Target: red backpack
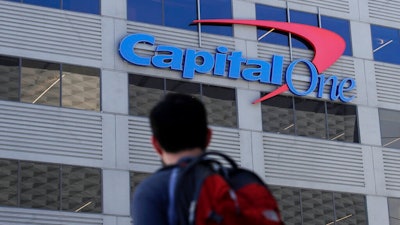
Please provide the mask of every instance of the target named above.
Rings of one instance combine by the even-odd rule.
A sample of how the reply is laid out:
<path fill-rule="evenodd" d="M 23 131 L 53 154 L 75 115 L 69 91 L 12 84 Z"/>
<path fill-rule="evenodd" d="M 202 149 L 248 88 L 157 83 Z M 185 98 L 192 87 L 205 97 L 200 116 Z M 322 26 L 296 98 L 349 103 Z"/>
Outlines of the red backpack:
<path fill-rule="evenodd" d="M 277 203 L 265 183 L 254 173 L 250 171 L 239 167 L 231 158 L 224 154 L 216 152 L 208 152 L 192 160 L 181 160 L 172 172 L 169 187 L 169 204 L 168 213 L 169 225 L 283 225 Z M 216 160 L 216 157 L 221 158 L 231 166 L 229 167 L 223 166 L 220 160 Z"/>

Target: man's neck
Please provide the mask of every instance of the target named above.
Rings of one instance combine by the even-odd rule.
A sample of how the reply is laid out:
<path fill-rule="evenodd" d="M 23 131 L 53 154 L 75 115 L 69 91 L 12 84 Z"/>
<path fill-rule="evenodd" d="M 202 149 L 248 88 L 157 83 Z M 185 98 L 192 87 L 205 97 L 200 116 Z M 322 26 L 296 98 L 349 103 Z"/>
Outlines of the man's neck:
<path fill-rule="evenodd" d="M 166 152 L 164 151 L 162 155 L 162 160 L 165 165 L 171 165 L 175 164 L 181 159 L 185 157 L 193 157 L 201 155 L 203 152 L 204 151 L 200 148 L 193 148 L 195 149 L 190 149 L 178 152 L 179 153 L 172 153 Z"/>

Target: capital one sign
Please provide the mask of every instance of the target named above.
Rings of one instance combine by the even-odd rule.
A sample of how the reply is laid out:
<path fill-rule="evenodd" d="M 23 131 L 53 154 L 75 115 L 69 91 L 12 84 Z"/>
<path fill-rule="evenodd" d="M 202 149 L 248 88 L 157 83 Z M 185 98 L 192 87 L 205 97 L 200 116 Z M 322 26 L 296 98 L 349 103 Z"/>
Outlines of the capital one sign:
<path fill-rule="evenodd" d="M 212 24 L 237 24 L 261 27 L 266 28 L 273 28 L 280 31 L 289 32 L 301 38 L 310 43 L 315 52 L 312 61 L 305 59 L 297 59 L 291 62 L 287 68 L 283 67 L 284 57 L 279 55 L 273 55 L 271 62 L 258 59 L 246 59 L 239 50 L 230 52 L 226 46 L 218 46 L 215 53 L 187 48 L 183 49 L 175 46 L 165 45 L 155 45 L 155 37 L 150 34 L 131 34 L 124 37 L 120 43 L 119 50 L 121 57 L 128 62 L 135 65 L 144 66 L 152 66 L 158 68 L 165 68 L 182 72 L 182 77 L 186 79 L 193 79 L 196 74 L 211 73 L 213 76 L 224 77 L 231 79 L 243 79 L 247 81 L 279 86 L 276 90 L 252 102 L 257 103 L 273 97 L 289 90 L 289 91 L 298 96 L 304 96 L 316 91 L 318 98 L 322 98 L 324 88 L 328 87 L 330 91 L 330 99 L 345 102 L 349 102 L 355 97 L 347 95 L 349 91 L 353 90 L 357 84 L 353 78 L 345 78 L 341 80 L 336 76 L 326 76 L 323 72 L 333 64 L 343 54 L 345 47 L 345 42 L 339 35 L 329 30 L 302 24 L 271 21 L 253 20 L 216 19 L 214 20 L 197 20 L 193 23 Z M 304 65 L 309 69 L 310 78 L 307 90 L 300 90 L 296 88 L 293 82 L 294 69 L 300 64 Z M 152 56 L 142 56 L 134 50 L 139 45 L 148 45 L 156 47 Z"/>

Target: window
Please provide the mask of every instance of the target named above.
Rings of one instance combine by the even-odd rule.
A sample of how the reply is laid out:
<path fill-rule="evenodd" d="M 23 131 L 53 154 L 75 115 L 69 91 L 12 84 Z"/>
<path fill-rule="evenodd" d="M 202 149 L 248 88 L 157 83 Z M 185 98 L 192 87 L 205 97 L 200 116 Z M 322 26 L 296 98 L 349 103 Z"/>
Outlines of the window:
<path fill-rule="evenodd" d="M 392 110 L 380 109 L 379 110 L 380 129 L 381 133 L 381 143 L 383 147 L 400 149 L 400 112 Z"/>
<path fill-rule="evenodd" d="M 232 18 L 232 11 L 231 0 L 199 0 L 199 8 L 197 8 L 197 1 L 165 0 L 127 0 L 127 10 L 128 8 L 127 16 L 128 20 L 160 25 L 177 28 L 194 31 L 198 29 L 196 25 L 191 25 L 192 21 L 198 19 L 198 12 L 201 12 L 200 19 L 214 19 L 223 18 L 227 19 Z M 215 26 L 201 25 L 202 32 L 231 36 L 233 35 L 232 26 Z"/>
<path fill-rule="evenodd" d="M 101 213 L 102 209 L 101 190 L 101 171 L 100 169 L 63 165 L 45 163 L 0 159 L 0 205 L 9 206 L 14 206 L 24 208 L 29 208 L 55 210 L 78 212 L 86 212 Z"/>
<path fill-rule="evenodd" d="M 83 0 L 85 1 L 79 0 L 6 0 L 8 1 L 24 3 L 34 5 L 52 8 L 67 10 L 77 12 L 87 13 L 94 14 L 100 14 L 100 0 Z"/>
<path fill-rule="evenodd" d="M 0 100 L 19 101 L 27 103 L 66 107 L 71 108 L 100 111 L 100 70 L 96 68 L 87 67 L 65 64 L 54 63 L 28 59 L 23 59 L 11 57 L 0 56 Z"/>
<path fill-rule="evenodd" d="M 398 53 L 400 50 L 400 34 L 398 29 L 386 27 L 375 25 L 371 25 L 372 43 L 373 52 L 374 60 L 384 62 L 396 64 L 400 64 L 400 56 Z"/>
<path fill-rule="evenodd" d="M 327 191 L 295 188 L 274 186 L 270 186 L 271 191 L 278 203 L 282 216 L 282 218 L 286 225 L 294 225 L 327 224 L 332 225 L 334 224 L 363 225 L 367 224 L 366 207 L 365 197 L 362 195 L 347 193 L 335 193 Z"/>
<path fill-rule="evenodd" d="M 284 22 L 288 22 L 288 21 L 296 23 L 305 24 L 317 27 L 319 26 L 325 29 L 330 30 L 338 34 L 345 40 L 346 44 L 346 48 L 343 55 L 352 55 L 352 48 L 350 32 L 350 24 L 348 20 L 346 20 L 320 15 L 321 19 L 321 25 L 319 22 L 318 15 L 316 14 L 293 10 L 289 10 L 289 14 L 286 8 L 281 8 L 258 4 L 256 4 L 256 16 L 257 20 L 268 20 Z M 284 33 L 280 32 L 270 29 L 259 28 L 257 34 L 259 41 L 269 43 L 281 45 L 285 46 L 289 46 L 289 37 L 288 33 Z M 312 47 L 306 42 L 303 39 L 292 36 L 292 47 L 306 49 L 312 49 Z M 290 15 L 290 20 L 288 20 L 288 15 Z"/>
<path fill-rule="evenodd" d="M 168 92 L 173 92 L 189 94 L 198 97 L 204 103 L 208 113 L 208 121 L 210 125 L 229 127 L 237 127 L 236 93 L 234 89 L 219 87 L 210 85 L 179 81 L 161 78 L 157 78 L 131 74 L 129 77 L 129 111 L 130 115 L 139 116 L 148 116 L 153 106 Z"/>
<path fill-rule="evenodd" d="M 400 199 L 398 198 L 388 198 L 388 202 L 389 214 L 390 225 L 399 225 L 400 217 Z"/>
<path fill-rule="evenodd" d="M 262 102 L 263 130 L 269 132 L 302 136 L 346 142 L 359 142 L 357 115 L 356 106 L 331 102 L 319 101 L 302 98 L 279 96 L 274 97 Z"/>

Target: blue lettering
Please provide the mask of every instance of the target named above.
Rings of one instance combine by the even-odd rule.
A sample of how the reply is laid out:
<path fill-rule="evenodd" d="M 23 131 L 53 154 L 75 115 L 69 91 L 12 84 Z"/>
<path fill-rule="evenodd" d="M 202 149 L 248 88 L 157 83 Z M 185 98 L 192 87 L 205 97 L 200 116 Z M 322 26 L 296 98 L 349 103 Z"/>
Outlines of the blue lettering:
<path fill-rule="evenodd" d="M 196 50 L 191 49 L 187 49 L 186 52 L 185 59 L 185 63 L 183 69 L 183 78 L 192 79 L 194 76 L 195 72 L 202 73 L 206 73 L 210 71 L 211 71 L 214 66 L 214 60 L 213 56 L 209 53 L 204 51 L 200 51 L 196 52 Z M 196 63 L 198 59 L 203 62 L 200 64 Z"/>
<path fill-rule="evenodd" d="M 237 79 L 240 77 L 240 73 L 241 65 L 242 63 L 246 62 L 246 59 L 242 57 L 242 53 L 240 52 L 232 52 L 230 56 L 228 56 L 228 61 L 230 61 L 229 71 L 228 76 L 230 78 Z"/>
<path fill-rule="evenodd" d="M 283 66 L 283 61 L 284 57 L 276 55 L 273 55 L 272 62 L 272 67 L 271 80 L 271 84 L 280 85 L 282 84 Z"/>
<path fill-rule="evenodd" d="M 164 68 L 170 68 L 174 70 L 178 70 L 178 71 L 182 70 L 183 52 L 181 49 L 171 46 L 158 46 L 156 49 L 157 52 L 168 52 L 171 54 L 162 54 L 156 55 L 152 57 L 152 63 L 155 67 Z"/>
<path fill-rule="evenodd" d="M 224 46 L 220 46 L 217 48 L 217 52 L 215 56 L 215 62 L 214 75 L 221 76 L 223 76 L 225 72 L 226 68 L 226 63 L 227 57 L 226 53 L 228 52 L 228 48 L 227 48 Z"/>
<path fill-rule="evenodd" d="M 248 81 L 258 81 L 261 83 L 270 83 L 270 81 L 271 65 L 267 62 L 259 60 L 249 59 L 246 64 L 247 65 L 254 65 L 258 67 L 256 68 L 247 68 L 242 71 L 242 78 Z"/>
<path fill-rule="evenodd" d="M 309 94 L 314 91 L 317 85 L 318 77 L 318 73 L 315 67 L 310 61 L 303 59 L 299 59 L 292 62 L 287 69 L 286 74 L 286 82 L 291 92 L 299 96 L 304 96 Z M 299 91 L 294 87 L 292 79 L 293 72 L 294 68 L 299 62 L 303 62 L 309 68 L 310 72 L 310 83 L 309 87 L 306 91 L 302 92 Z"/>
<path fill-rule="evenodd" d="M 320 74 L 322 75 L 319 75 L 319 87 L 317 95 L 318 98 L 321 98 L 323 95 L 324 88 L 326 84 L 328 84 L 329 81 L 332 81 L 331 85 L 330 98 L 332 100 L 337 100 L 338 98 L 337 88 L 338 78 L 335 76 L 328 77 L 326 80 L 324 74 Z"/>
<path fill-rule="evenodd" d="M 352 78 L 344 78 L 340 83 L 338 88 L 338 92 L 340 100 L 344 102 L 348 102 L 352 100 L 355 97 L 353 96 L 349 97 L 345 97 L 344 94 L 345 91 L 350 91 L 356 87 L 356 83 L 354 79 Z M 349 86 L 345 87 L 346 83 L 349 83 Z"/>
<path fill-rule="evenodd" d="M 142 57 L 135 54 L 134 49 L 135 45 L 138 43 L 143 42 L 154 46 L 155 40 L 153 36 L 145 34 L 132 34 L 127 36 L 121 41 L 119 49 L 120 55 L 126 60 L 131 63 L 138 65 L 145 66 L 149 66 L 150 64 L 150 58 L 146 57 Z"/>

